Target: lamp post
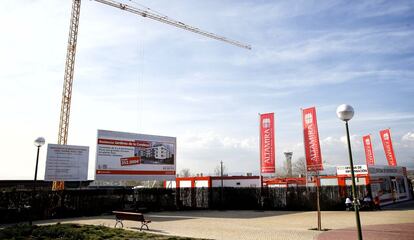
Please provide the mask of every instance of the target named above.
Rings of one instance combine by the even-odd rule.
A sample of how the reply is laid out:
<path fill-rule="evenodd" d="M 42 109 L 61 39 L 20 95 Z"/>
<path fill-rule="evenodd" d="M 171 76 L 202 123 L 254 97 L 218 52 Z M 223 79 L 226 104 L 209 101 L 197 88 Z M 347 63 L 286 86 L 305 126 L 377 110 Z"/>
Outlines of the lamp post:
<path fill-rule="evenodd" d="M 33 213 L 34 213 L 33 209 L 34 203 L 36 201 L 34 201 L 36 190 L 37 174 L 38 168 L 38 164 L 40 148 L 42 146 L 45 144 L 45 139 L 42 137 L 38 137 L 34 142 L 34 144 L 37 148 L 37 154 L 36 159 L 35 172 L 33 184 L 32 199 L 32 204 L 31 202 L 32 208 L 31 206 L 32 212 Z M 30 223 L 31 226 L 32 224 L 32 220 L 33 216 L 31 216 Z"/>
<path fill-rule="evenodd" d="M 224 209 L 223 202 L 224 198 L 223 193 L 224 195 L 223 190 L 224 186 L 223 179 L 223 161 L 221 161 L 220 164 L 220 168 L 221 184 L 221 195 L 220 193 L 221 199 L 221 206 L 222 210 Z"/>
<path fill-rule="evenodd" d="M 353 200 L 354 208 L 356 216 L 356 220 L 358 235 L 358 240 L 362 240 L 362 233 L 360 220 L 359 211 L 358 197 L 356 193 L 356 189 L 355 176 L 352 155 L 349 130 L 348 121 L 351 120 L 354 115 L 354 110 L 352 106 L 345 104 L 339 105 L 336 111 L 338 118 L 344 121 L 346 121 L 345 122 L 347 137 L 348 150 L 350 163 L 351 172 L 352 184 L 352 188 Z"/>
<path fill-rule="evenodd" d="M 34 142 L 34 144 L 37 148 L 37 154 L 36 161 L 35 172 L 33 186 L 33 192 L 35 192 L 36 188 L 37 174 L 38 168 L 38 164 L 40 148 L 42 146 L 45 144 L 45 139 L 42 137 L 38 137 Z"/>

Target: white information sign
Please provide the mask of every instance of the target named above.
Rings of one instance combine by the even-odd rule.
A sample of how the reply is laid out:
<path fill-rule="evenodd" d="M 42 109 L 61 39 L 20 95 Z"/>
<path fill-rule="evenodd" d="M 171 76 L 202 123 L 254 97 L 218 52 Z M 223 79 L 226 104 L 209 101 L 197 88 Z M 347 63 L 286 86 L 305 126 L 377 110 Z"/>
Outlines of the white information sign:
<path fill-rule="evenodd" d="M 82 146 L 60 145 L 56 144 L 48 144 L 46 163 L 45 181 L 82 181 L 87 180 L 88 176 L 89 148 L 90 147 Z"/>
<path fill-rule="evenodd" d="M 150 135 L 110 131 L 104 130 L 98 130 L 96 157 L 96 163 L 95 180 L 170 180 L 175 179 L 176 169 L 176 137 L 171 137 Z"/>
<path fill-rule="evenodd" d="M 354 171 L 355 175 L 364 175 L 368 174 L 368 170 L 367 165 L 354 165 Z M 346 175 L 351 176 L 351 167 L 349 166 L 337 166 L 337 175 Z"/>

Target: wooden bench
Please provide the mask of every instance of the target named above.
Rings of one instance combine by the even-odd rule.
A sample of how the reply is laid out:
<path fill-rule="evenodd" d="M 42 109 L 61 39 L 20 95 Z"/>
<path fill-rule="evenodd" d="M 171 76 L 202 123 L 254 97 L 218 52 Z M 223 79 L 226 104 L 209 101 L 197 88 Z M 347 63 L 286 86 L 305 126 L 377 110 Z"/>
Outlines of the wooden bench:
<path fill-rule="evenodd" d="M 123 228 L 123 224 L 122 221 L 125 220 L 136 221 L 141 222 L 141 226 L 140 229 L 141 231 L 144 226 L 148 229 L 146 230 L 149 230 L 148 224 L 152 222 L 151 221 L 145 219 L 143 214 L 139 213 L 129 212 L 113 211 L 114 216 L 115 214 L 116 223 L 114 227 L 116 228 L 117 224 L 120 223 L 122 228 Z"/>

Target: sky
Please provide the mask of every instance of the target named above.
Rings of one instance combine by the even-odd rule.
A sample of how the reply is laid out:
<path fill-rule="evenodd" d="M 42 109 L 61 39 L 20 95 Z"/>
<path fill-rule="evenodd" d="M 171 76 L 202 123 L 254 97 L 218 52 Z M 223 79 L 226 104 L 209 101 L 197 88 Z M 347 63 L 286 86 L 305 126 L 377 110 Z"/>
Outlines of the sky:
<path fill-rule="evenodd" d="M 293 151 L 293 162 L 304 155 L 301 108 L 316 107 L 322 156 L 325 167 L 349 164 L 344 123 L 336 117 L 336 107 L 344 103 L 352 105 L 355 110 L 354 118 L 349 122 L 353 155 L 355 164 L 364 164 L 365 158 L 362 143 L 362 135 L 371 134 L 376 164 L 387 165 L 379 133 L 381 129 L 390 128 L 398 165 L 414 169 L 414 1 L 258 1 L 254 0 L 234 1 L 153 1 L 123 1 L 135 7 L 148 7 L 169 17 L 210 32 L 251 45 L 251 51 L 189 32 L 92 1 L 82 1 L 71 109 L 68 144 L 90 146 L 89 179 L 94 177 L 97 129 L 177 137 L 177 172 L 187 167 L 193 173 L 211 174 L 222 160 L 229 173 L 259 172 L 259 113 L 275 112 L 276 168 L 281 169 L 284 164 L 284 151 Z M 33 0 L 4 0 L 0 9 L 0 135 L 0 179 L 33 179 L 36 159 L 36 148 L 32 141 L 42 135 L 48 143 L 57 143 L 61 99 L 71 6 L 71 1 Z M 47 147 L 41 147 L 38 177 L 43 180 Z"/>

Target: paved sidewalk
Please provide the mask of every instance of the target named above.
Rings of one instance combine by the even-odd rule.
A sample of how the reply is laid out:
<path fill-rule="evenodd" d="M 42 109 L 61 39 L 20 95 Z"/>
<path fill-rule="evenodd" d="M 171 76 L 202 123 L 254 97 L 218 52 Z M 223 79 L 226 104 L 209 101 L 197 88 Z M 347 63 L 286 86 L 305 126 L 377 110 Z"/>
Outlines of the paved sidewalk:
<path fill-rule="evenodd" d="M 362 230 L 363 240 L 384 240 L 388 239 L 409 240 L 414 240 L 414 223 L 405 223 L 393 224 L 392 221 L 388 224 L 376 225 L 367 225 L 363 222 Z M 317 240 L 331 240 L 329 239 L 341 240 L 356 239 L 358 238 L 356 226 L 342 229 L 337 229 L 323 233 L 317 236 Z M 383 207 L 383 212 L 388 214 L 381 214 L 385 217 L 392 211 L 400 212 L 405 211 L 414 211 L 414 201 L 410 201 L 397 204 L 390 205 Z M 401 216 L 405 215 L 401 213 Z"/>
<path fill-rule="evenodd" d="M 403 223 L 401 224 L 373 225 L 363 226 L 362 230 L 363 240 L 385 240 L 389 239 L 408 240 L 414 240 L 414 223 Z M 317 240 L 329 240 L 333 239 L 337 240 L 341 240 L 358 239 L 356 228 L 348 228 L 346 229 L 341 229 L 329 231 L 321 234 L 317 237 Z"/>
<path fill-rule="evenodd" d="M 308 230 L 317 226 L 317 216 L 315 212 L 269 211 L 182 211 L 180 212 L 165 212 L 145 214 L 146 218 L 152 220 L 149 231 L 154 233 L 199 238 L 235 240 L 254 239 L 266 240 L 291 239 L 295 240 L 316 239 L 357 239 L 351 228 L 355 228 L 355 212 L 337 211 L 322 211 L 322 227 L 331 231 L 321 232 Z M 379 211 L 361 212 L 361 221 L 366 239 L 403 239 L 408 236 L 414 238 L 414 208 L 408 208 Z M 113 227 L 115 223 L 114 216 L 100 216 L 83 218 L 40 221 L 35 223 L 40 224 L 49 224 L 54 222 L 102 225 Z M 138 222 L 124 221 L 125 229 L 137 230 L 139 226 Z M 387 238 L 370 238 L 373 233 L 380 233 Z M 414 205 L 413 201 L 410 206 Z"/>

